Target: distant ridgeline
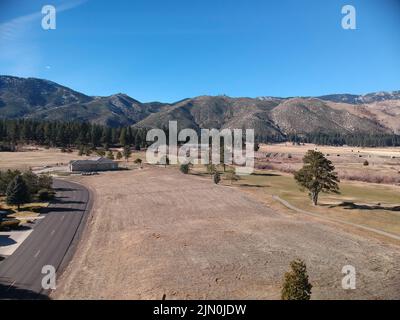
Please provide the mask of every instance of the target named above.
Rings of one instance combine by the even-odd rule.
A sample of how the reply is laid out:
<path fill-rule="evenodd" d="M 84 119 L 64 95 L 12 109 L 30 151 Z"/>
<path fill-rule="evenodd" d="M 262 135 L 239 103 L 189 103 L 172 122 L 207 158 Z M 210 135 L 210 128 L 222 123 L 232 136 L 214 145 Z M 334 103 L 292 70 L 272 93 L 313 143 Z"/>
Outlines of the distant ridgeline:
<path fill-rule="evenodd" d="M 42 121 L 25 119 L 19 120 L 10 120 L 2 119 L 0 122 L 0 151 L 15 151 L 15 145 L 22 144 L 35 144 L 53 147 L 70 147 L 89 146 L 94 147 L 117 146 L 124 146 L 128 145 L 133 146 L 137 149 L 146 147 L 154 142 L 146 142 L 146 134 L 149 129 L 143 128 L 137 128 L 130 126 L 117 128 L 94 124 L 87 122 L 76 122 Z M 298 135 L 294 134 L 290 134 L 283 137 L 274 135 L 268 136 L 258 136 L 256 131 L 255 140 L 259 143 L 277 143 L 282 142 L 305 143 L 312 143 L 320 145 L 327 145 L 342 146 L 344 145 L 366 147 L 385 147 L 400 146 L 400 135 L 382 134 L 363 134 L 311 133 Z"/>

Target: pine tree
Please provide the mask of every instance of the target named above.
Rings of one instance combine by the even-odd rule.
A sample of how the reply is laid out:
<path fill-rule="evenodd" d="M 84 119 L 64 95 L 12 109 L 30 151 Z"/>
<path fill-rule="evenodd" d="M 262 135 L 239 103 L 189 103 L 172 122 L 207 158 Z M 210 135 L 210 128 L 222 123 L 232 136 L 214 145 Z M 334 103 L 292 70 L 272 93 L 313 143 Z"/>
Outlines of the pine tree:
<path fill-rule="evenodd" d="M 216 172 L 213 177 L 213 180 L 215 184 L 219 184 L 219 183 L 221 180 L 220 173 L 218 172 Z"/>
<path fill-rule="evenodd" d="M 312 286 L 309 282 L 307 271 L 305 263 L 301 260 L 298 259 L 291 262 L 290 265 L 291 271 L 286 273 L 284 277 L 284 283 L 282 288 L 281 295 L 282 300 L 310 300 L 311 296 L 311 292 Z"/>
<path fill-rule="evenodd" d="M 20 205 L 29 202 L 30 198 L 30 195 L 29 190 L 26 184 L 21 175 L 17 175 L 14 180 L 8 185 L 6 193 L 6 203 L 9 205 L 17 205 L 18 207 L 18 212 L 20 209 Z"/>
<path fill-rule="evenodd" d="M 166 155 L 162 157 L 160 163 L 164 165 L 165 169 L 170 163 L 170 161 L 168 155 Z"/>
<path fill-rule="evenodd" d="M 121 131 L 119 139 L 119 143 L 123 146 L 125 146 L 127 143 L 127 132 L 126 128 L 122 128 Z"/>
<path fill-rule="evenodd" d="M 339 180 L 336 172 L 334 172 L 335 168 L 330 160 L 325 157 L 321 152 L 309 150 L 302 160 L 304 164 L 302 169 L 295 173 L 294 177 L 298 184 L 309 191 L 313 204 L 317 205 L 320 192 L 330 193 L 339 193 Z"/>
<path fill-rule="evenodd" d="M 180 171 L 184 174 L 188 174 L 189 172 L 189 165 L 187 164 L 182 164 L 180 167 Z"/>
<path fill-rule="evenodd" d="M 131 146 L 125 145 L 123 151 L 123 155 L 126 161 L 128 161 L 128 160 L 131 156 L 132 153 L 130 147 Z"/>

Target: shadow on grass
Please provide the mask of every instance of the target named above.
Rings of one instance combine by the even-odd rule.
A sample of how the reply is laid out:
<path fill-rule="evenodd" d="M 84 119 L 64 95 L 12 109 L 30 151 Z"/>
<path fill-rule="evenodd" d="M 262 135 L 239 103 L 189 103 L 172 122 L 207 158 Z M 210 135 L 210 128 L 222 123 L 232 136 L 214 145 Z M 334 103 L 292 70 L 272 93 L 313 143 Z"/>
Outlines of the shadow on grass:
<path fill-rule="evenodd" d="M 211 179 L 211 175 L 209 173 L 195 172 L 189 172 L 190 175 L 192 175 L 204 177 L 210 177 Z"/>
<path fill-rule="evenodd" d="M 279 177 L 283 175 L 271 173 L 254 173 L 250 175 L 254 176 L 258 176 L 273 177 Z"/>
<path fill-rule="evenodd" d="M 390 207 L 386 207 L 378 204 L 376 205 L 360 205 L 353 202 L 342 202 L 342 203 L 335 205 L 324 205 L 329 207 L 330 208 L 334 208 L 341 207 L 348 210 L 356 210 L 354 209 L 363 210 L 383 210 L 396 212 L 400 212 L 400 206 Z"/>
<path fill-rule="evenodd" d="M 16 285 L 12 286 L 5 284 L 0 284 L 0 299 L 17 300 L 50 300 L 50 298 L 46 295 L 41 294 L 27 289 L 19 288 L 15 286 Z"/>
<path fill-rule="evenodd" d="M 237 184 L 238 186 L 243 187 L 255 188 L 259 188 L 270 187 L 269 185 L 264 185 L 254 184 L 250 184 L 244 183 L 242 184 Z"/>

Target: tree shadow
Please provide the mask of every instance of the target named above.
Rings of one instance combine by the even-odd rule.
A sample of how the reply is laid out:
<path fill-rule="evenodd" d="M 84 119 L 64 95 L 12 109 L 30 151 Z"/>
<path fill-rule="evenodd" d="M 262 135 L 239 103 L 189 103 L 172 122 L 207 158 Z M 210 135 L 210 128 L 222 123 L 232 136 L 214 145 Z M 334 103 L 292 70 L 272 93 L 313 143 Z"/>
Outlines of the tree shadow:
<path fill-rule="evenodd" d="M 57 192 L 66 192 L 71 191 L 75 191 L 78 189 L 71 188 L 67 188 L 60 187 L 52 189 Z"/>
<path fill-rule="evenodd" d="M 7 300 L 50 300 L 50 298 L 46 295 L 32 291 L 27 289 L 21 288 L 14 286 L 16 285 L 12 286 L 6 284 L 0 283 L 0 299 Z"/>
<path fill-rule="evenodd" d="M 83 204 L 86 202 L 81 201 L 65 200 L 61 200 L 61 198 L 68 198 L 66 197 L 58 197 L 53 200 L 52 199 L 52 204 Z"/>
<path fill-rule="evenodd" d="M 330 208 L 335 208 L 339 207 L 343 208 L 347 210 L 354 210 L 356 209 L 361 210 L 383 210 L 387 211 L 400 212 L 400 206 L 388 207 L 383 206 L 379 204 L 375 205 L 367 205 L 357 204 L 353 202 L 346 201 L 339 204 L 333 205 L 324 205 L 329 207 Z"/>
<path fill-rule="evenodd" d="M 30 230 L 33 228 L 31 227 L 30 227 L 24 224 L 20 225 L 17 227 L 11 230 L 14 231 L 25 231 Z"/>
<path fill-rule="evenodd" d="M 0 235 L 0 247 L 3 247 L 13 245 L 17 243 L 16 241 L 10 238 L 10 235 Z"/>
<path fill-rule="evenodd" d="M 243 184 L 238 184 L 238 186 L 243 187 L 255 188 L 259 188 L 270 187 L 269 185 L 265 185 L 253 184 L 241 183 Z"/>
<path fill-rule="evenodd" d="M 47 208 L 42 208 L 44 209 L 40 212 L 43 214 L 54 213 L 61 213 L 78 212 L 82 212 L 85 210 L 81 209 L 70 208 L 56 207 L 49 207 Z"/>
<path fill-rule="evenodd" d="M 278 177 L 282 176 L 280 174 L 268 173 L 254 173 L 250 175 L 254 176 L 258 176 L 273 177 Z"/>
<path fill-rule="evenodd" d="M 12 214 L 16 213 L 11 209 L 2 209 L 4 208 L 0 209 L 0 216 L 7 216 L 11 214 Z"/>

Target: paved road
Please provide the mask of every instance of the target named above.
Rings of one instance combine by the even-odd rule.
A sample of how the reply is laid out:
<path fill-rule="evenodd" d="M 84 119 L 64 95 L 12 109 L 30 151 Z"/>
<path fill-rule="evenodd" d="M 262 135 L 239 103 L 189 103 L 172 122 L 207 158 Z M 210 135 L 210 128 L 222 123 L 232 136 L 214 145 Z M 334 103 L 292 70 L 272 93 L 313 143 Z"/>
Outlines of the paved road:
<path fill-rule="evenodd" d="M 49 265 L 54 266 L 58 273 L 63 269 L 70 258 L 76 245 L 83 226 L 81 223 L 87 217 L 87 213 L 90 209 L 90 198 L 89 191 L 81 185 L 59 180 L 54 180 L 54 187 L 57 192 L 56 201 L 48 207 L 45 213 L 46 217 L 39 222 L 29 236 L 10 257 L 0 263 L 0 298 L 23 299 L 46 299 L 48 292 L 42 289 L 41 281 L 44 276 L 41 272 L 44 265 Z"/>

